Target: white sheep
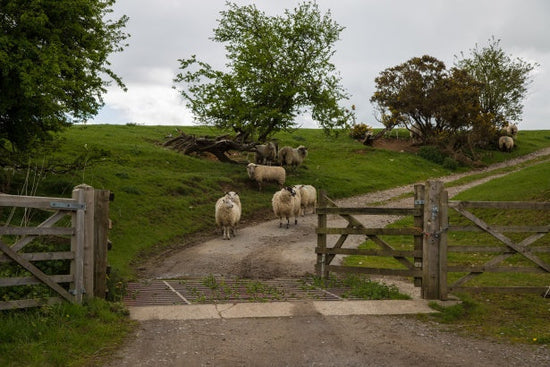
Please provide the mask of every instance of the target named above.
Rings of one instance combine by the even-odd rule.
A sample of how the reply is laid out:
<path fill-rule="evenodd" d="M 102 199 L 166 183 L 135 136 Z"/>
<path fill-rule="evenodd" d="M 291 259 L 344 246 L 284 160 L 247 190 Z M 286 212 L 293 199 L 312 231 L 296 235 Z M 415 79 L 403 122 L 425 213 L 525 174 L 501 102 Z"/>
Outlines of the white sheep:
<path fill-rule="evenodd" d="M 242 210 L 242 208 L 240 198 L 237 192 L 231 191 L 227 192 L 226 192 L 225 196 L 229 198 L 239 207 L 237 221 L 237 225 L 240 221 Z M 236 228 L 232 228 L 233 235 L 235 236 L 236 234 Z"/>
<path fill-rule="evenodd" d="M 286 179 L 286 172 L 284 168 L 279 166 L 270 166 L 260 165 L 253 163 L 248 163 L 247 170 L 249 178 L 255 180 L 258 184 L 260 190 L 261 190 L 263 182 L 277 182 L 281 188 L 284 184 Z"/>
<path fill-rule="evenodd" d="M 506 134 L 507 135 L 514 138 L 516 137 L 518 132 L 518 128 L 516 124 L 510 124 L 512 125 L 507 125 L 505 130 Z"/>
<path fill-rule="evenodd" d="M 499 149 L 503 151 L 511 152 L 514 146 L 514 141 L 512 137 L 506 136 L 501 136 L 499 139 Z"/>
<path fill-rule="evenodd" d="M 230 240 L 231 234 L 236 235 L 236 227 L 241 217 L 241 213 L 240 198 L 238 203 L 234 201 L 231 197 L 226 194 L 222 197 L 217 200 L 215 207 L 215 219 L 217 226 L 222 227 L 223 237 L 225 239 Z"/>
<path fill-rule="evenodd" d="M 268 143 L 261 145 L 255 146 L 255 163 L 260 164 L 266 165 L 270 165 L 277 160 L 278 147 L 276 143 L 272 142 L 268 142 Z"/>
<path fill-rule="evenodd" d="M 300 208 L 300 204 L 296 191 L 291 187 L 288 186 L 274 193 L 272 200 L 272 205 L 274 213 L 279 219 L 280 221 L 279 227 L 283 227 L 282 218 L 285 217 L 287 221 L 286 228 L 289 228 L 290 217 L 293 216 L 295 217 L 295 224 L 297 224 L 297 215 L 299 215 Z"/>
<path fill-rule="evenodd" d="M 296 167 L 302 164 L 306 157 L 308 153 L 307 148 L 301 144 L 299 147 L 295 148 L 288 146 L 282 147 L 279 151 L 278 156 L 279 154 L 279 161 L 281 165 L 286 166 L 291 166 Z"/>
<path fill-rule="evenodd" d="M 312 213 L 315 213 L 315 209 L 317 202 L 317 192 L 314 186 L 310 185 L 295 185 L 294 188 L 300 193 L 301 199 L 301 208 L 302 216 L 306 215 L 306 211 L 310 208 L 312 209 Z"/>

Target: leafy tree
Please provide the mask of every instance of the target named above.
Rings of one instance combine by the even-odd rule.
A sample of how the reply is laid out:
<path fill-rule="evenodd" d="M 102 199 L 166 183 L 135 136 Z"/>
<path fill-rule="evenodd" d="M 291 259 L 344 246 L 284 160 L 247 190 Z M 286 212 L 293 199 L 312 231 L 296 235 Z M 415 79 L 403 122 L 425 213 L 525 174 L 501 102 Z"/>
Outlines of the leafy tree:
<path fill-rule="evenodd" d="M 128 19 L 125 15 L 117 20 L 107 19 L 115 0 L 0 0 L 0 148 L 3 156 L 24 151 L 50 138 L 51 134 L 75 122 L 85 121 L 97 113 L 103 102 L 102 96 L 106 91 L 107 82 L 103 79 L 106 75 L 124 89 L 122 81 L 110 68 L 108 57 L 111 53 L 120 52 L 126 46 L 121 43 L 129 36 L 122 31 Z"/>
<path fill-rule="evenodd" d="M 330 60 L 334 52 L 333 46 L 343 28 L 333 21 L 329 12 L 323 15 L 315 2 L 303 2 L 292 11 L 286 10 L 283 16 L 269 16 L 257 9 L 255 5 L 241 6 L 227 2 L 228 10 L 222 11 L 218 27 L 214 31 L 213 41 L 226 44 L 227 58 L 227 71 L 214 70 L 209 64 L 198 61 L 195 56 L 179 60 L 181 71 L 173 81 L 184 85 L 180 92 L 187 101 L 187 105 L 198 121 L 224 129 L 232 129 L 246 137 L 258 133 L 258 140 L 264 141 L 276 131 L 287 131 L 297 126 L 295 118 L 302 113 L 310 112 L 314 120 L 327 131 L 342 127 L 348 127 L 352 112 L 339 106 L 338 101 L 349 98 L 340 84 L 340 78 Z"/>
<path fill-rule="evenodd" d="M 398 126 L 405 126 L 421 144 L 438 144 L 442 149 L 450 151 L 463 150 L 469 147 L 471 152 L 483 140 L 487 140 L 484 136 L 486 129 L 486 116 L 482 113 L 479 102 L 480 84 L 465 71 L 457 68 L 447 70 L 443 62 L 433 57 L 427 55 L 420 57 L 415 57 L 400 65 L 386 69 L 375 79 L 376 90 L 370 100 L 381 114 L 381 119 L 388 129 Z M 476 134 L 471 133 L 476 130 Z"/>
<path fill-rule="evenodd" d="M 402 64 L 383 70 L 375 80 L 376 90 L 371 99 L 381 113 L 383 122 L 390 128 L 397 126 L 403 126 L 411 131 L 415 131 L 424 141 L 434 134 L 435 130 L 441 130 L 440 120 L 436 119 L 437 115 L 437 108 L 442 96 L 438 95 L 441 85 L 441 81 L 446 78 L 447 72 L 443 62 L 431 56 L 425 55 L 421 57 L 415 57 Z"/>
<path fill-rule="evenodd" d="M 519 58 L 513 58 L 505 53 L 500 45 L 500 41 L 493 37 L 489 42 L 488 46 L 481 48 L 477 46 L 470 50 L 470 57 L 465 57 L 462 52 L 462 59 L 457 59 L 456 66 L 467 71 L 471 76 L 481 84 L 480 105 L 484 114 L 493 116 L 493 122 L 497 127 L 501 127 L 512 121 L 520 122 L 523 109 L 523 100 L 526 96 L 529 85 L 531 81 L 530 74 L 538 65 L 537 63 L 529 63 Z"/>

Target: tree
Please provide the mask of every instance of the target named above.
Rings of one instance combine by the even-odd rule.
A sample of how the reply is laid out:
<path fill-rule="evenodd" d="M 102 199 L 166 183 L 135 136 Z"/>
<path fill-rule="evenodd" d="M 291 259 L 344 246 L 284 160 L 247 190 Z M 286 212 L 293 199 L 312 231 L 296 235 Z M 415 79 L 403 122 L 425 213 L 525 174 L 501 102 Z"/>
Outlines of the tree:
<path fill-rule="evenodd" d="M 295 118 L 302 113 L 310 112 L 314 120 L 326 130 L 348 127 L 351 112 L 339 106 L 338 101 L 349 98 L 340 84 L 340 78 L 330 60 L 334 52 L 333 46 L 343 28 L 333 21 L 329 12 L 323 15 L 315 2 L 305 2 L 298 5 L 293 12 L 286 10 L 283 16 L 269 16 L 257 9 L 255 5 L 241 6 L 227 2 L 228 10 L 222 11 L 218 27 L 214 31 L 213 41 L 226 44 L 227 58 L 227 71 L 215 71 L 209 64 L 198 61 L 195 56 L 179 60 L 181 71 L 173 81 L 184 85 L 180 92 L 187 101 L 187 105 L 199 122 L 225 129 L 232 129 L 246 138 L 257 133 L 259 141 L 264 141 L 277 131 L 287 131 L 297 126 Z"/>
<path fill-rule="evenodd" d="M 400 65 L 386 69 L 375 79 L 376 90 L 371 99 L 381 116 L 381 120 L 388 130 L 396 126 L 402 126 L 408 129 L 419 144 L 436 144 L 451 151 L 462 150 L 465 146 L 471 148 L 478 145 L 478 141 L 472 139 L 472 131 L 479 131 L 479 126 L 484 125 L 485 120 L 479 104 L 480 84 L 465 71 L 457 68 L 447 70 L 444 63 L 433 57 L 427 55 L 420 57 L 415 57 Z M 476 134 L 476 139 L 481 138 L 484 134 Z"/>
<path fill-rule="evenodd" d="M 446 78 L 447 74 L 445 65 L 442 61 L 427 55 L 420 57 L 415 57 L 400 65 L 386 69 L 375 79 L 376 89 L 370 101 L 375 104 L 376 108 L 381 114 L 381 118 L 387 127 L 402 126 L 417 134 L 424 142 L 432 136 L 436 130 L 441 130 L 440 120 L 436 119 L 437 115 L 438 100 L 442 97 L 438 95 L 442 80 Z"/>
<path fill-rule="evenodd" d="M 512 121 L 519 122 L 523 111 L 523 100 L 526 96 L 529 85 L 531 81 L 530 74 L 538 65 L 537 63 L 529 63 L 519 58 L 514 59 L 503 51 L 498 40 L 493 37 L 489 42 L 489 45 L 480 49 L 478 46 L 470 50 L 471 56 L 466 58 L 462 52 L 462 59 L 457 59 L 456 66 L 467 71 L 471 76 L 481 84 L 480 105 L 484 114 L 493 116 L 493 122 L 497 127 L 501 127 Z"/>
<path fill-rule="evenodd" d="M 129 36 L 122 31 L 128 19 L 125 15 L 117 20 L 106 19 L 116 0 L 0 0 L 0 149 L 7 155 L 27 150 L 36 144 L 48 140 L 52 133 L 76 122 L 85 121 L 97 113 L 103 104 L 102 96 L 106 91 L 107 82 L 103 79 L 106 75 L 124 89 L 122 81 L 110 68 L 108 57 L 111 53 L 122 51 L 126 45 L 121 44 Z"/>

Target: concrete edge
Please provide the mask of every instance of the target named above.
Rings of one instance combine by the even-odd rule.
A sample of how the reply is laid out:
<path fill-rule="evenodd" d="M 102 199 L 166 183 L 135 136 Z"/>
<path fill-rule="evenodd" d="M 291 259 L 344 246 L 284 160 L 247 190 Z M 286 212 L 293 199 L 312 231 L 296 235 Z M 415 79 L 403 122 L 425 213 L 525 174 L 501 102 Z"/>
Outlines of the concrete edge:
<path fill-rule="evenodd" d="M 157 306 L 129 307 L 130 315 L 132 319 L 140 321 L 157 320 L 192 320 L 215 319 L 258 318 L 267 317 L 287 317 L 313 315 L 334 316 L 365 315 L 396 315 L 430 313 L 438 312 L 428 306 L 429 300 L 401 300 L 371 301 L 351 300 L 349 301 L 314 301 L 292 302 L 250 303 L 191 305 Z"/>

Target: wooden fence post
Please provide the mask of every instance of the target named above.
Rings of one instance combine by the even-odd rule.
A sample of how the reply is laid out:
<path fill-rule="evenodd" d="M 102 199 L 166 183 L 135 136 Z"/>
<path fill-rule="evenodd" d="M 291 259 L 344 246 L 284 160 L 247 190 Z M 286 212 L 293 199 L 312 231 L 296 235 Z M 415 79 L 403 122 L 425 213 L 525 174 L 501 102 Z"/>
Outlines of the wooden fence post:
<path fill-rule="evenodd" d="M 93 295 L 96 297 L 105 298 L 106 294 L 107 251 L 108 234 L 109 222 L 109 200 L 110 192 L 107 190 L 95 190 L 94 231 L 94 275 L 93 286 L 94 284 Z"/>
<path fill-rule="evenodd" d="M 424 208 L 424 220 L 423 259 L 422 297 L 425 299 L 441 299 L 441 293 L 442 283 L 441 274 L 441 266 L 442 254 L 440 253 L 441 247 L 441 236 L 442 230 L 441 212 L 443 211 L 441 207 L 443 191 L 443 183 L 439 181 L 428 180 L 425 194 L 426 196 Z"/>
<path fill-rule="evenodd" d="M 82 188 L 74 187 L 72 194 L 72 198 L 76 200 L 79 204 L 84 206 L 71 213 L 71 225 L 75 232 L 71 239 L 71 250 L 74 254 L 74 258 L 71 262 L 70 271 L 73 278 L 73 281 L 70 286 L 70 291 L 74 297 L 74 301 L 77 303 L 82 303 L 83 283 L 83 259 L 84 237 L 85 237 L 84 230 L 85 202 L 84 191 Z"/>
<path fill-rule="evenodd" d="M 82 183 L 75 188 L 82 190 L 86 206 L 84 218 L 84 235 L 82 259 L 83 265 L 83 289 L 84 297 L 88 299 L 93 297 L 94 291 L 94 239 L 95 235 L 94 230 L 95 195 L 93 187 Z"/>
<path fill-rule="evenodd" d="M 425 186 L 422 184 L 418 184 L 414 186 L 414 208 L 419 210 L 422 213 L 414 216 L 414 226 L 418 228 L 424 228 L 423 222 L 424 216 L 423 212 L 425 200 Z M 414 235 L 414 250 L 417 251 L 422 252 L 423 248 L 423 235 Z M 413 261 L 415 268 L 422 269 L 423 265 L 423 257 L 414 257 Z M 422 286 L 422 277 L 414 277 L 414 284 L 417 288 Z"/>
<path fill-rule="evenodd" d="M 328 279 L 329 272 L 326 269 L 327 256 L 326 253 L 327 237 L 326 233 L 318 233 L 317 236 L 317 245 L 320 252 L 317 255 L 317 276 L 325 278 L 323 279 Z M 317 214 L 318 218 L 318 229 L 321 229 L 325 232 L 327 225 L 327 214 Z M 318 199 L 318 207 L 323 208 L 327 207 L 326 192 L 323 190 L 319 190 Z"/>

